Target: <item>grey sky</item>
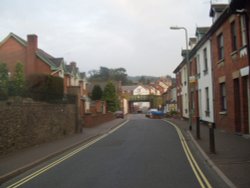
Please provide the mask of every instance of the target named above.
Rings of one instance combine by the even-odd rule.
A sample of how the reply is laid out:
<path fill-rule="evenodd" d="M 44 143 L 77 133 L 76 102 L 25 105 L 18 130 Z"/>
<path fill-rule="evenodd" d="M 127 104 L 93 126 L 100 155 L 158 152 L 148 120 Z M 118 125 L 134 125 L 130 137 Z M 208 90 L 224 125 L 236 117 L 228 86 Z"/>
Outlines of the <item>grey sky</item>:
<path fill-rule="evenodd" d="M 184 31 L 180 30 L 170 30 L 169 27 L 173 25 L 183 26 L 187 28 L 189 32 L 189 37 L 194 36 L 196 26 L 211 26 L 211 20 L 209 17 L 210 0 L 70 0 L 44 0 L 40 1 L 36 0 L 1 0 L 0 5 L 0 40 L 4 39 L 11 31 L 26 40 L 26 34 L 38 34 L 38 47 L 56 57 L 64 57 L 66 62 L 75 61 L 82 72 L 87 72 L 90 70 L 97 69 L 101 66 L 112 68 L 122 67 L 126 69 L 128 74 L 132 76 L 139 75 L 163 76 L 168 74 L 173 75 L 173 71 L 181 60 L 180 52 L 185 46 L 185 38 Z M 226 0 L 218 0 L 215 2 L 229 2 Z"/>

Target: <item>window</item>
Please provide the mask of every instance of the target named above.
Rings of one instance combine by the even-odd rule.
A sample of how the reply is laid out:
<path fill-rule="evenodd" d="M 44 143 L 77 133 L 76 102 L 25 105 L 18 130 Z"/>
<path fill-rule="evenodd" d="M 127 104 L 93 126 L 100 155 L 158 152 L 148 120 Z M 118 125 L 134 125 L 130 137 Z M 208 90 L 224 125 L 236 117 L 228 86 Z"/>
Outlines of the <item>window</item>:
<path fill-rule="evenodd" d="M 210 113 L 209 99 L 209 89 L 207 86 L 205 89 L 206 105 L 205 103 L 206 107 L 206 111 L 205 112 L 206 116 L 209 116 L 210 115 L 209 111 Z"/>
<path fill-rule="evenodd" d="M 220 35 L 219 34 L 217 38 L 218 48 L 218 56 L 219 60 L 225 59 L 224 58 L 224 41 L 222 33 Z"/>
<path fill-rule="evenodd" d="M 226 90 L 225 83 L 221 83 L 220 86 L 220 97 L 221 111 L 226 111 L 227 109 L 226 93 Z"/>
<path fill-rule="evenodd" d="M 204 74 L 207 74 L 208 70 L 208 66 L 207 53 L 207 48 L 204 48 L 203 52 L 204 64 L 204 71 L 203 69 Z"/>
<path fill-rule="evenodd" d="M 196 61 L 197 73 L 198 78 L 200 75 L 200 58 L 199 53 L 196 57 Z"/>
<path fill-rule="evenodd" d="M 242 41 L 242 46 L 243 46 L 247 45 L 247 41 L 246 30 L 246 22 L 245 15 L 241 15 L 240 21 L 241 25 L 241 29 Z"/>
<path fill-rule="evenodd" d="M 234 21 L 232 22 L 230 28 L 231 26 L 231 39 L 232 51 L 236 51 L 237 49 L 237 38 L 236 29 L 236 25 Z"/>

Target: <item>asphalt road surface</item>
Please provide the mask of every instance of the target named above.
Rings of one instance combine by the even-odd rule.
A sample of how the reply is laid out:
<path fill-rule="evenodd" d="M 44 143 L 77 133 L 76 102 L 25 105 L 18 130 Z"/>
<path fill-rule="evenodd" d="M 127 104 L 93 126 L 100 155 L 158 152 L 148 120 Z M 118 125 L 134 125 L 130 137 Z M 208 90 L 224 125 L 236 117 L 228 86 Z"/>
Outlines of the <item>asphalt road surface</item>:
<path fill-rule="evenodd" d="M 72 188 L 76 187 L 85 188 L 180 188 L 217 187 L 225 187 L 222 181 L 201 161 L 199 161 L 199 155 L 195 161 L 189 150 L 184 140 L 174 126 L 162 120 L 146 119 L 142 113 L 137 115 L 130 115 L 128 122 L 112 133 L 105 135 L 89 144 L 81 147 L 77 150 L 47 163 L 42 166 L 33 169 L 13 179 L 1 187 L 50 188 Z"/>

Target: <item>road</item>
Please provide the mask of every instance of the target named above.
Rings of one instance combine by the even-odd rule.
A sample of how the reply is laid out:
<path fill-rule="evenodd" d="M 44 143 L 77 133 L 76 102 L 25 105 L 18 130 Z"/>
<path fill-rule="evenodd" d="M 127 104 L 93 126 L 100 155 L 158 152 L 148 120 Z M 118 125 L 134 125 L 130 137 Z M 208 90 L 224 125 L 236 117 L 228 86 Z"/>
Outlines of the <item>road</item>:
<path fill-rule="evenodd" d="M 48 162 L 42 166 L 33 169 L 13 179 L 2 186 L 2 187 L 49 188 L 59 187 L 64 188 L 82 187 L 91 188 L 161 188 L 165 187 L 176 188 L 191 187 L 189 188 L 204 187 L 226 187 L 212 171 L 198 157 L 196 160 L 192 159 L 193 155 L 189 151 L 189 147 L 185 146 L 186 143 L 176 128 L 163 120 L 157 120 L 145 118 L 141 113 L 137 115 L 130 115 L 128 122 L 112 133 L 105 135 L 89 144 L 81 147 L 77 150 L 66 155 Z"/>

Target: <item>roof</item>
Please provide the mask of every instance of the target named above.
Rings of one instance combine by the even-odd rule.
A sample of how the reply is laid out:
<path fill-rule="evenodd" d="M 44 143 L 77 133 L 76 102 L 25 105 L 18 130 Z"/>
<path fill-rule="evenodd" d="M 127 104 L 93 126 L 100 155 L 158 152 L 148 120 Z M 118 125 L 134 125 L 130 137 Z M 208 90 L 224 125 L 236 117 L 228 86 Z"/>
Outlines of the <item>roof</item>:
<path fill-rule="evenodd" d="M 130 86 L 121 86 L 122 91 L 132 91 L 138 87 L 138 85 L 134 85 Z"/>
<path fill-rule="evenodd" d="M 213 4 L 212 3 L 211 8 L 209 13 L 210 17 L 214 17 L 214 16 L 216 12 L 221 13 L 227 8 L 228 4 Z"/>
<path fill-rule="evenodd" d="M 50 60 L 58 67 L 60 67 L 63 62 L 64 64 L 64 59 L 62 58 L 51 58 Z"/>
<path fill-rule="evenodd" d="M 185 56 L 186 58 L 187 52 L 190 52 L 190 50 L 184 49 L 182 49 L 181 54 L 184 58 Z"/>
<path fill-rule="evenodd" d="M 196 35 L 195 33 L 196 37 L 198 35 L 203 35 L 207 33 L 209 31 L 210 27 L 197 27 L 196 30 Z"/>
<path fill-rule="evenodd" d="M 59 68 L 59 66 L 57 66 L 58 61 L 56 59 L 58 58 L 55 58 L 44 51 L 40 49 L 38 49 L 36 53 L 37 56 L 51 67 L 52 70 L 55 70 Z"/>
<path fill-rule="evenodd" d="M 10 33 L 7 37 L 0 42 L 0 46 L 4 43 L 10 38 L 12 37 L 22 45 L 25 46 L 27 46 L 27 42 L 18 36 L 13 33 Z"/>
<path fill-rule="evenodd" d="M 190 37 L 189 40 L 189 45 L 196 44 L 197 42 L 197 38 L 195 37 Z"/>

